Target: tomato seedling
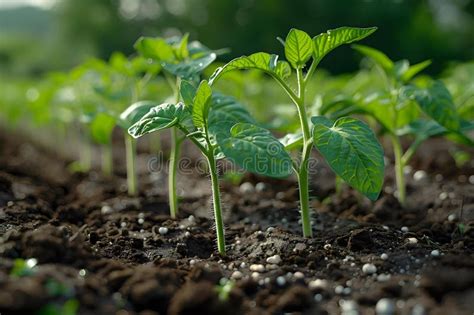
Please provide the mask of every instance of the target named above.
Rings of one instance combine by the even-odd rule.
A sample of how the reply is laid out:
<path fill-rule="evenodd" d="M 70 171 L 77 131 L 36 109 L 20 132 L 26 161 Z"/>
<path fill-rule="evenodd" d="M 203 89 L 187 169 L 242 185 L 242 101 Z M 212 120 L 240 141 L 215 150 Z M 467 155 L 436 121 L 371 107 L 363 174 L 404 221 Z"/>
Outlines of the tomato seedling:
<path fill-rule="evenodd" d="M 202 81 L 197 89 L 189 81 L 182 81 L 180 85 L 180 92 L 183 102 L 174 103 L 164 103 L 153 108 L 128 130 L 131 136 L 137 138 L 146 134 L 169 128 L 176 128 L 187 138 L 191 140 L 198 148 L 207 161 L 211 180 L 212 193 L 218 250 L 220 254 L 225 254 L 225 243 L 219 184 L 219 176 L 217 166 L 217 160 L 227 157 L 233 159 L 247 158 L 244 166 L 250 169 L 258 169 L 258 162 L 265 161 L 264 168 L 268 174 L 279 175 L 282 171 L 271 166 L 287 164 L 287 171 L 291 172 L 291 161 L 282 144 L 266 129 L 256 126 L 253 119 L 243 106 L 231 97 L 216 93 L 212 93 L 211 89 L 207 81 Z M 275 148 L 275 154 L 266 150 L 269 146 Z"/>
<path fill-rule="evenodd" d="M 395 171 L 397 187 L 397 198 L 402 206 L 406 206 L 406 187 L 404 175 L 404 168 L 417 150 L 422 142 L 431 137 L 449 134 L 458 140 L 470 145 L 474 142 L 462 132 L 473 128 L 473 124 L 462 119 L 458 113 L 450 93 L 441 81 L 421 82 L 416 86 L 413 78 L 431 64 L 429 60 L 412 65 L 406 60 L 394 62 L 382 52 L 370 47 L 354 44 L 353 48 L 373 60 L 380 71 L 385 88 L 370 94 L 358 104 L 359 112 L 363 112 L 372 117 L 378 122 L 391 141 L 395 159 Z M 400 138 L 406 135 L 412 136 L 414 140 L 405 152 L 402 147 Z"/>
<path fill-rule="evenodd" d="M 113 171 L 112 152 L 112 132 L 117 125 L 124 129 L 124 136 L 126 147 L 127 175 L 128 193 L 132 196 L 137 195 L 137 183 L 135 167 L 135 144 L 132 138 L 128 135 L 127 130 L 134 122 L 134 111 L 140 111 L 141 107 L 146 107 L 146 103 L 136 103 L 142 96 L 143 90 L 148 83 L 151 77 L 160 71 L 159 65 L 152 65 L 145 59 L 141 57 L 135 57 L 130 60 L 121 53 L 114 53 L 108 63 L 100 60 L 91 60 L 75 69 L 71 74 L 75 84 L 82 114 L 81 119 L 82 123 L 87 126 L 91 139 L 102 146 L 102 169 L 105 175 L 111 175 Z M 134 104 L 128 109 L 123 111 L 130 103 Z M 87 156 L 91 155 L 89 150 Z"/>
<path fill-rule="evenodd" d="M 224 74 L 234 70 L 253 69 L 261 70 L 274 78 L 290 98 L 296 107 L 300 121 L 301 134 L 291 134 L 286 136 L 283 142 L 287 151 L 298 149 L 301 153 L 299 161 L 292 161 L 292 167 L 298 178 L 303 235 L 307 238 L 312 236 L 309 201 L 309 173 L 308 164 L 312 147 L 315 146 L 338 176 L 374 201 L 378 196 L 382 187 L 384 170 L 383 151 L 374 134 L 366 124 L 353 118 L 344 117 L 334 121 L 321 116 L 311 116 L 312 128 L 307 113 L 305 95 L 308 82 L 322 59 L 331 51 L 341 45 L 351 43 L 362 39 L 373 33 L 377 28 L 363 28 L 341 27 L 316 36 L 312 38 L 302 30 L 291 29 L 283 43 L 287 62 L 279 61 L 277 55 L 261 52 L 235 59 L 218 69 L 209 79 L 212 84 Z M 289 80 L 293 68 L 296 72 L 297 91 L 291 87 Z M 310 60 L 313 60 L 305 73 L 304 69 Z M 233 160 L 242 166 L 242 160 L 238 158 Z M 223 151 L 227 153 L 224 146 Z"/>
<path fill-rule="evenodd" d="M 194 82 L 199 82 L 200 78 L 200 73 L 213 62 L 216 58 L 218 51 L 213 51 L 196 41 L 188 43 L 188 33 L 181 38 L 175 37 L 169 39 L 144 37 L 140 38 L 135 44 L 135 49 L 143 56 L 152 60 L 157 63 L 162 67 L 164 75 L 174 93 L 174 99 L 170 102 L 176 105 L 179 101 L 180 97 L 179 91 L 180 83 L 182 79 Z M 180 154 L 181 144 L 185 137 L 179 134 L 179 128 L 173 127 L 171 130 L 171 149 L 168 173 L 168 191 L 171 217 L 175 218 L 179 208 L 176 190 L 176 181 L 178 162 Z"/>

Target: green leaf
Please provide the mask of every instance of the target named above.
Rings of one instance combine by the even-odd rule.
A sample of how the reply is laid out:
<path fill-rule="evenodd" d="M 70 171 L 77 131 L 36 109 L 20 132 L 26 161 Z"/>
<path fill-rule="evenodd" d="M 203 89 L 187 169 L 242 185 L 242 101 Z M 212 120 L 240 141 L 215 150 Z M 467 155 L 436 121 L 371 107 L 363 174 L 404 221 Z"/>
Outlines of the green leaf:
<path fill-rule="evenodd" d="M 403 128 L 401 128 L 396 132 L 398 136 L 414 135 L 417 141 L 423 141 L 431 137 L 442 135 L 447 133 L 447 129 L 440 125 L 434 120 L 419 119 L 407 125 Z"/>
<path fill-rule="evenodd" d="M 199 86 L 196 92 L 193 103 L 192 113 L 192 117 L 194 125 L 198 128 L 207 129 L 208 124 L 207 123 L 211 101 L 212 95 L 212 91 L 207 81 L 202 81 Z"/>
<path fill-rule="evenodd" d="M 220 147 L 225 156 L 243 168 L 251 172 L 263 175 L 280 178 L 288 176 L 292 173 L 292 160 L 281 143 L 266 129 L 247 123 L 238 123 L 231 128 L 229 136 L 222 136 L 217 138 Z"/>
<path fill-rule="evenodd" d="M 187 59 L 181 62 L 177 63 L 166 62 L 162 62 L 161 65 L 163 69 L 176 76 L 186 80 L 191 80 L 197 75 L 198 75 L 213 62 L 216 58 L 216 53 L 211 53 L 196 59 Z"/>
<path fill-rule="evenodd" d="M 224 133 L 229 134 L 232 127 L 239 122 L 244 123 L 256 123 L 245 107 L 234 98 L 226 95 L 216 93 L 213 95 L 210 108 L 208 123 L 210 133 L 216 138 L 218 134 Z"/>
<path fill-rule="evenodd" d="M 180 89 L 180 93 L 184 103 L 191 109 L 193 105 L 193 101 L 196 94 L 197 89 L 193 84 L 188 81 L 184 80 L 181 80 Z"/>
<path fill-rule="evenodd" d="M 114 52 L 111 56 L 109 62 L 110 65 L 112 69 L 122 74 L 127 76 L 131 76 L 134 75 L 133 70 L 129 61 L 125 55 L 123 53 L 119 52 Z"/>
<path fill-rule="evenodd" d="M 183 103 L 173 104 L 165 103 L 154 107 L 137 122 L 128 129 L 128 133 L 134 138 L 138 138 L 146 134 L 164 129 L 169 128 L 181 123 L 183 121 L 189 116 L 189 112 L 186 111 Z"/>
<path fill-rule="evenodd" d="M 285 54 L 286 58 L 295 69 L 304 67 L 306 63 L 310 58 L 313 52 L 312 43 L 311 37 L 305 32 L 297 29 L 291 29 L 286 38 L 285 43 Z"/>
<path fill-rule="evenodd" d="M 409 67 L 408 70 L 403 73 L 401 78 L 404 82 L 408 82 L 410 80 L 417 74 L 422 71 L 426 68 L 432 63 L 431 60 L 427 60 L 416 64 Z"/>
<path fill-rule="evenodd" d="M 394 67 L 394 63 L 387 55 L 380 51 L 374 48 L 368 46 L 356 44 L 355 44 L 351 47 L 361 53 L 367 57 L 370 58 L 384 69 L 386 72 L 391 73 Z"/>
<path fill-rule="evenodd" d="M 289 151 L 301 148 L 303 145 L 303 137 L 302 133 L 290 133 L 279 139 L 280 143 L 282 143 L 286 150 Z"/>
<path fill-rule="evenodd" d="M 335 123 L 326 117 L 322 116 L 313 116 L 312 118 L 311 116 L 311 121 L 313 124 L 314 125 L 320 124 L 326 126 L 327 128 L 331 128 L 333 125 Z"/>
<path fill-rule="evenodd" d="M 178 59 L 185 59 L 189 57 L 188 44 L 189 33 L 186 33 L 182 38 L 178 48 L 177 51 L 177 55 Z"/>
<path fill-rule="evenodd" d="M 131 126 L 137 122 L 154 107 L 157 106 L 157 102 L 147 101 L 140 101 L 133 104 L 120 114 L 118 124 L 122 129 L 128 130 Z"/>
<path fill-rule="evenodd" d="M 394 67 L 393 72 L 396 78 L 400 80 L 405 72 L 409 70 L 410 65 L 408 60 L 404 59 L 396 62 Z"/>
<path fill-rule="evenodd" d="M 91 123 L 90 128 L 91 135 L 93 139 L 96 143 L 102 144 L 106 144 L 110 143 L 111 139 L 112 132 L 116 124 L 116 119 L 113 117 L 105 113 L 98 113 L 94 118 Z"/>
<path fill-rule="evenodd" d="M 143 75 L 144 73 L 148 73 L 153 76 L 158 74 L 161 70 L 161 65 L 143 56 L 140 55 L 135 57 L 130 60 L 131 65 L 131 69 L 133 70 L 134 75 Z"/>
<path fill-rule="evenodd" d="M 449 130 L 456 131 L 460 130 L 460 119 L 458 115 L 450 93 L 441 81 L 435 81 L 426 88 L 421 88 L 411 85 L 402 87 L 400 93 L 401 97 L 405 97 L 416 101 L 424 112 L 433 119 Z"/>
<path fill-rule="evenodd" d="M 318 63 L 331 51 L 341 45 L 350 43 L 361 40 L 368 36 L 376 31 L 377 27 L 364 28 L 344 27 L 340 27 L 340 28 L 329 30 L 325 33 L 319 34 L 313 38 L 314 62 Z"/>
<path fill-rule="evenodd" d="M 372 200 L 376 200 L 381 190 L 384 176 L 384 168 L 383 149 L 371 129 L 364 123 L 358 120 L 352 118 L 346 117 L 338 119 L 332 126 L 328 126 L 326 120 L 322 120 L 318 117 L 311 117 L 314 124 L 313 131 L 313 141 L 315 146 L 338 176 L 345 180 L 350 185 L 365 195 Z"/>
<path fill-rule="evenodd" d="M 141 37 L 137 41 L 134 45 L 135 49 L 146 58 L 150 58 L 156 61 L 162 62 L 165 61 L 170 61 L 174 59 L 174 54 L 172 46 L 167 43 L 165 39 L 161 38 Z"/>
<path fill-rule="evenodd" d="M 394 133 L 398 129 L 410 123 L 419 118 L 420 114 L 419 108 L 409 99 L 404 100 L 400 99 L 398 103 L 394 103 L 393 99 L 389 93 L 373 93 L 361 101 L 360 109 L 373 117 L 386 129 Z"/>
<path fill-rule="evenodd" d="M 226 73 L 236 70 L 255 69 L 260 70 L 270 75 L 282 80 L 286 79 L 291 73 L 291 67 L 287 62 L 283 61 L 278 61 L 279 56 L 272 54 L 272 55 L 262 52 L 258 52 L 260 53 L 255 53 L 249 56 L 243 56 L 235 59 L 231 61 L 222 67 L 217 68 L 215 72 L 210 76 L 209 82 L 211 85 L 221 76 Z"/>

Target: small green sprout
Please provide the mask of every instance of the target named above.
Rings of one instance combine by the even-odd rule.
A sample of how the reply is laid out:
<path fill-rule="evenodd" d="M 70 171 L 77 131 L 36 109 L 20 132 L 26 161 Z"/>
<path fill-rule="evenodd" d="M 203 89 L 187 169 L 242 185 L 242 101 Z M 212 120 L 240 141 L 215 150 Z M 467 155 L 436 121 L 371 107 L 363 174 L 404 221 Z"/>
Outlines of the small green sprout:
<path fill-rule="evenodd" d="M 176 104 L 180 101 L 180 85 L 182 80 L 186 80 L 195 84 L 199 83 L 201 72 L 209 66 L 216 58 L 219 52 L 213 51 L 196 41 L 189 42 L 187 33 L 182 38 L 176 37 L 167 39 L 156 37 L 157 38 L 143 37 L 138 39 L 134 46 L 141 56 L 151 60 L 162 67 L 164 76 L 170 87 L 174 93 L 171 103 Z M 170 160 L 168 172 L 168 189 L 170 209 L 170 214 L 172 218 L 176 217 L 179 207 L 176 186 L 178 162 L 180 156 L 181 146 L 186 136 L 180 135 L 179 128 L 173 127 L 171 130 L 171 147 Z"/>
<path fill-rule="evenodd" d="M 37 314 L 40 315 L 76 315 L 79 309 L 80 304 L 78 300 L 76 299 L 69 299 L 61 305 L 59 305 L 55 303 L 49 303 L 41 308 L 38 312 Z"/>
<path fill-rule="evenodd" d="M 217 292 L 219 300 L 222 302 L 226 302 L 229 298 L 231 292 L 235 285 L 235 281 L 224 278 L 222 278 L 219 282 L 219 283 L 215 288 Z"/>
<path fill-rule="evenodd" d="M 29 276 L 33 275 L 36 271 L 36 267 L 38 262 L 37 259 L 33 258 L 28 259 L 24 260 L 24 259 L 19 258 L 14 260 L 13 268 L 10 271 L 10 276 L 19 277 Z"/>
<path fill-rule="evenodd" d="M 225 242 L 217 164 L 217 160 L 227 157 L 233 160 L 245 159 L 247 168 L 258 170 L 258 165 L 271 175 L 280 175 L 282 168 L 286 172 L 291 172 L 291 166 L 290 159 L 283 146 L 269 131 L 254 124 L 254 120 L 241 104 L 237 102 L 234 98 L 217 93 L 213 93 L 207 81 L 202 81 L 197 88 L 191 83 L 187 81 L 182 81 L 180 87 L 180 94 L 184 102 L 176 103 L 164 103 L 153 108 L 129 129 L 130 136 L 137 138 L 146 134 L 169 128 L 176 128 L 188 139 L 192 141 L 201 152 L 207 162 L 211 180 L 212 193 L 218 250 L 220 254 L 225 254 Z M 269 146 L 275 149 L 270 152 L 266 151 Z"/>

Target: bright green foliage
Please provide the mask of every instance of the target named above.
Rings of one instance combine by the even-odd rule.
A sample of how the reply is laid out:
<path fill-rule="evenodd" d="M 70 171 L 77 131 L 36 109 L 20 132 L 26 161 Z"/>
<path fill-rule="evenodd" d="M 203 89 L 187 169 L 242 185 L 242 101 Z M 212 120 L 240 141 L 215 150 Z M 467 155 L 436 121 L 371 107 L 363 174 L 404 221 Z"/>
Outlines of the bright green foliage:
<path fill-rule="evenodd" d="M 460 119 L 458 115 L 450 93 L 444 85 L 440 81 L 432 82 L 428 88 L 418 88 L 412 85 L 408 86 L 405 86 L 401 92 L 401 96 L 414 99 L 425 113 L 441 125 L 452 131 L 459 131 L 460 127 Z"/>
<path fill-rule="evenodd" d="M 167 43 L 165 39 L 161 38 L 153 38 L 141 37 L 135 44 L 135 49 L 140 52 L 143 57 L 163 61 L 170 61 L 175 58 L 175 54 L 172 47 Z"/>
<path fill-rule="evenodd" d="M 363 99 L 363 105 L 359 105 L 362 112 L 368 113 L 372 116 L 377 119 L 382 126 L 389 131 L 395 132 L 398 129 L 416 120 L 420 114 L 420 110 L 410 99 L 400 100 L 398 104 L 394 106 L 392 95 L 387 92 L 376 92 Z"/>
<path fill-rule="evenodd" d="M 227 140 L 225 132 L 218 132 L 222 126 L 227 126 L 238 123 L 240 119 L 244 121 L 252 119 L 243 107 L 232 98 L 219 94 L 213 95 L 207 81 L 202 81 L 197 89 L 191 83 L 181 81 L 181 97 L 185 100 L 185 104 L 181 103 L 173 104 L 167 103 L 154 107 L 138 121 L 129 128 L 130 135 L 137 138 L 149 133 L 172 127 L 176 127 L 199 148 L 201 152 L 208 162 L 213 193 L 213 200 L 217 237 L 218 249 L 221 254 L 225 254 L 225 245 L 224 230 L 221 210 L 220 195 L 216 160 L 223 157 L 219 142 L 214 141 L 215 135 L 210 130 L 216 131 L 219 136 Z"/>
<path fill-rule="evenodd" d="M 293 133 L 285 135 L 282 139 L 281 137 L 279 140 L 285 147 L 286 151 L 291 151 L 296 149 L 300 149 L 303 145 L 303 134 L 301 133 Z"/>
<path fill-rule="evenodd" d="M 313 140 L 315 146 L 338 176 L 372 200 L 376 200 L 382 188 L 384 173 L 384 169 L 383 150 L 372 130 L 364 123 L 358 120 L 346 117 L 333 122 L 322 117 L 311 117 L 314 124 L 313 131 Z"/>
<path fill-rule="evenodd" d="M 247 123 L 238 123 L 232 127 L 229 137 L 218 137 L 218 142 L 224 154 L 233 161 L 247 170 L 259 174 L 274 177 L 286 177 L 292 173 L 292 162 L 290 157 L 281 143 L 266 129 Z"/>
<path fill-rule="evenodd" d="M 312 120 L 316 125 L 311 133 L 305 97 L 306 85 L 322 58 L 332 50 L 341 45 L 351 43 L 362 39 L 374 32 L 377 28 L 358 28 L 344 27 L 328 31 L 312 38 L 304 32 L 296 29 L 291 29 L 284 42 L 285 54 L 288 62 L 278 60 L 278 56 L 262 52 L 234 59 L 214 72 L 209 81 L 211 85 L 224 74 L 236 70 L 254 69 L 262 71 L 275 79 L 297 107 L 301 131 L 284 136 L 279 143 L 267 130 L 245 124 L 238 124 L 232 127 L 230 136 L 217 139 L 224 154 L 246 169 L 256 173 L 277 177 L 284 177 L 290 175 L 292 168 L 298 177 L 303 231 L 304 236 L 312 236 L 312 230 L 310 222 L 308 168 L 311 149 L 314 143 L 336 172 L 351 185 L 372 199 L 376 198 L 380 192 L 383 180 L 383 152 L 375 137 L 364 123 L 348 118 L 339 120 L 333 125 L 322 117 L 316 117 Z M 296 70 L 297 90 L 290 86 L 291 66 Z M 299 149 L 302 157 L 296 161 L 292 161 L 288 152 Z M 304 68 L 312 57 L 312 62 L 306 74 L 302 73 Z M 365 152 L 363 146 L 370 143 L 369 151 Z"/>
<path fill-rule="evenodd" d="M 212 99 L 212 105 L 210 109 L 208 121 L 210 135 L 216 138 L 219 134 L 228 136 L 232 127 L 239 122 L 244 122 L 252 124 L 255 124 L 255 121 L 243 105 L 234 98 L 229 96 L 218 93 L 214 93 Z"/>
<path fill-rule="evenodd" d="M 138 121 L 128 129 L 129 134 L 135 138 L 138 138 L 146 134 L 169 128 L 180 124 L 189 113 L 184 109 L 184 104 L 180 103 L 176 104 L 166 103 L 157 106 L 150 109 L 148 113 L 146 114 Z"/>
<path fill-rule="evenodd" d="M 341 45 L 346 44 L 352 43 L 363 39 L 371 34 L 377 30 L 377 27 L 364 28 L 344 27 L 340 27 L 340 28 L 329 30 L 325 33 L 320 34 L 313 38 L 313 45 L 314 61 L 318 63 L 331 51 Z"/>
<path fill-rule="evenodd" d="M 127 130 L 134 124 L 150 111 L 150 109 L 156 106 L 156 103 L 151 101 L 140 101 L 135 103 L 128 107 L 125 111 L 121 113 L 118 121 L 118 125 L 123 129 Z"/>
<path fill-rule="evenodd" d="M 160 64 L 165 71 L 177 77 L 189 80 L 197 80 L 197 76 L 216 59 L 217 54 L 201 44 L 197 42 L 188 43 L 188 35 L 184 35 L 181 39 L 175 38 L 170 39 L 142 37 L 135 44 L 135 49 L 143 56 L 151 59 Z"/>
<path fill-rule="evenodd" d="M 102 144 L 106 144 L 110 143 L 111 139 L 111 134 L 116 124 L 116 119 L 110 115 L 104 113 L 100 113 L 95 116 L 90 125 L 90 129 L 93 140 L 97 143 Z"/>
<path fill-rule="evenodd" d="M 284 80 L 291 75 L 291 70 L 290 66 L 287 62 L 283 61 L 279 61 L 277 55 L 260 52 L 259 53 L 255 53 L 249 56 L 245 56 L 237 58 L 231 61 L 224 66 L 217 69 L 211 77 L 210 76 L 209 83 L 212 85 L 214 81 L 224 74 L 236 70 L 240 70 L 253 69 L 260 70 L 280 80 Z"/>
<path fill-rule="evenodd" d="M 429 65 L 431 61 L 425 61 L 411 66 L 407 60 L 403 60 L 396 62 L 391 61 L 385 54 L 373 48 L 354 44 L 354 48 L 374 61 L 376 65 L 382 69 L 385 91 L 379 91 L 368 96 L 358 104 L 359 109 L 377 120 L 390 137 L 394 149 L 396 174 L 399 202 L 404 206 L 406 202 L 406 196 L 403 169 L 422 142 L 430 137 L 450 134 L 464 143 L 473 144 L 472 140 L 464 134 L 461 126 L 466 124 L 459 115 L 450 93 L 441 81 L 433 81 L 421 84 L 409 81 Z M 407 134 L 412 135 L 414 140 L 411 146 L 404 153 L 399 137 Z"/>
<path fill-rule="evenodd" d="M 366 56 L 371 58 L 385 70 L 385 71 L 390 72 L 393 70 L 394 66 L 394 62 L 384 53 L 378 50 L 368 46 L 356 44 L 352 45 L 352 49 L 353 48 Z"/>
<path fill-rule="evenodd" d="M 409 66 L 401 75 L 401 77 L 402 81 L 407 82 L 420 72 L 422 71 L 430 65 L 431 65 L 431 60 L 426 60 L 419 63 Z"/>
<path fill-rule="evenodd" d="M 312 42 L 311 38 L 306 32 L 299 30 L 295 29 L 291 29 L 286 38 L 285 43 L 285 56 L 286 58 L 294 68 L 302 68 L 311 57 L 313 53 Z"/>
<path fill-rule="evenodd" d="M 181 80 L 180 88 L 180 92 L 182 99 L 185 104 L 191 108 L 193 104 L 197 89 L 191 82 L 185 80 Z"/>
<path fill-rule="evenodd" d="M 162 67 L 164 75 L 174 94 L 173 104 L 168 104 L 166 111 L 163 106 L 159 109 L 154 118 L 149 121 L 150 125 L 142 130 L 129 130 L 137 137 L 145 133 L 156 131 L 174 126 L 180 129 L 185 134 L 196 127 L 207 128 L 207 119 L 209 112 L 211 92 L 207 82 L 201 84 L 198 93 L 194 85 L 200 82 L 200 73 L 215 60 L 219 52 L 213 51 L 196 41 L 189 42 L 189 37 L 186 33 L 182 38 L 176 37 L 167 39 L 143 37 L 136 42 L 135 48 L 143 57 L 148 58 Z M 168 185 L 171 217 L 175 217 L 178 210 L 178 198 L 176 194 L 176 176 L 181 145 L 184 137 L 180 136 L 177 130 L 173 129 L 171 133 L 171 147 L 169 168 Z M 175 119 L 168 120 L 168 114 L 184 115 L 180 121 Z M 187 111 L 182 111 L 184 105 L 179 103 L 181 99 L 188 105 Z M 197 92 L 197 99 L 193 99 Z M 195 107 L 191 103 L 196 103 Z M 173 112 L 174 107 L 177 111 Z"/>
<path fill-rule="evenodd" d="M 192 112 L 192 117 L 194 125 L 198 128 L 205 128 L 207 125 L 207 121 L 210 107 L 211 103 L 212 93 L 211 89 L 207 82 L 208 81 L 202 81 L 199 86 L 196 92 L 193 103 Z"/>

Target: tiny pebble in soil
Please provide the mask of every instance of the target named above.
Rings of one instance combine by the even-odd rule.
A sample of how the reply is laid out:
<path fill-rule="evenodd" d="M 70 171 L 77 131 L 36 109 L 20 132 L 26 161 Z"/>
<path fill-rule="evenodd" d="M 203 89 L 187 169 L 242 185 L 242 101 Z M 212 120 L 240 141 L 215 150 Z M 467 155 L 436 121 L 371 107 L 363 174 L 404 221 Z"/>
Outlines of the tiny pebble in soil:
<path fill-rule="evenodd" d="M 160 227 L 158 231 L 160 233 L 158 234 L 165 235 L 168 233 L 168 228 L 164 227 Z"/>
<path fill-rule="evenodd" d="M 375 309 L 376 314 L 379 315 L 391 315 L 395 313 L 396 307 L 396 306 L 393 300 L 386 298 L 381 298 L 377 303 Z"/>
<path fill-rule="evenodd" d="M 363 265 L 362 270 L 364 274 L 369 274 L 367 275 L 373 274 L 377 272 L 377 269 L 375 265 L 373 264 L 367 263 Z"/>
<path fill-rule="evenodd" d="M 267 263 L 272 264 L 280 264 L 281 262 L 281 257 L 278 255 L 275 255 L 268 257 L 266 260 Z"/>

